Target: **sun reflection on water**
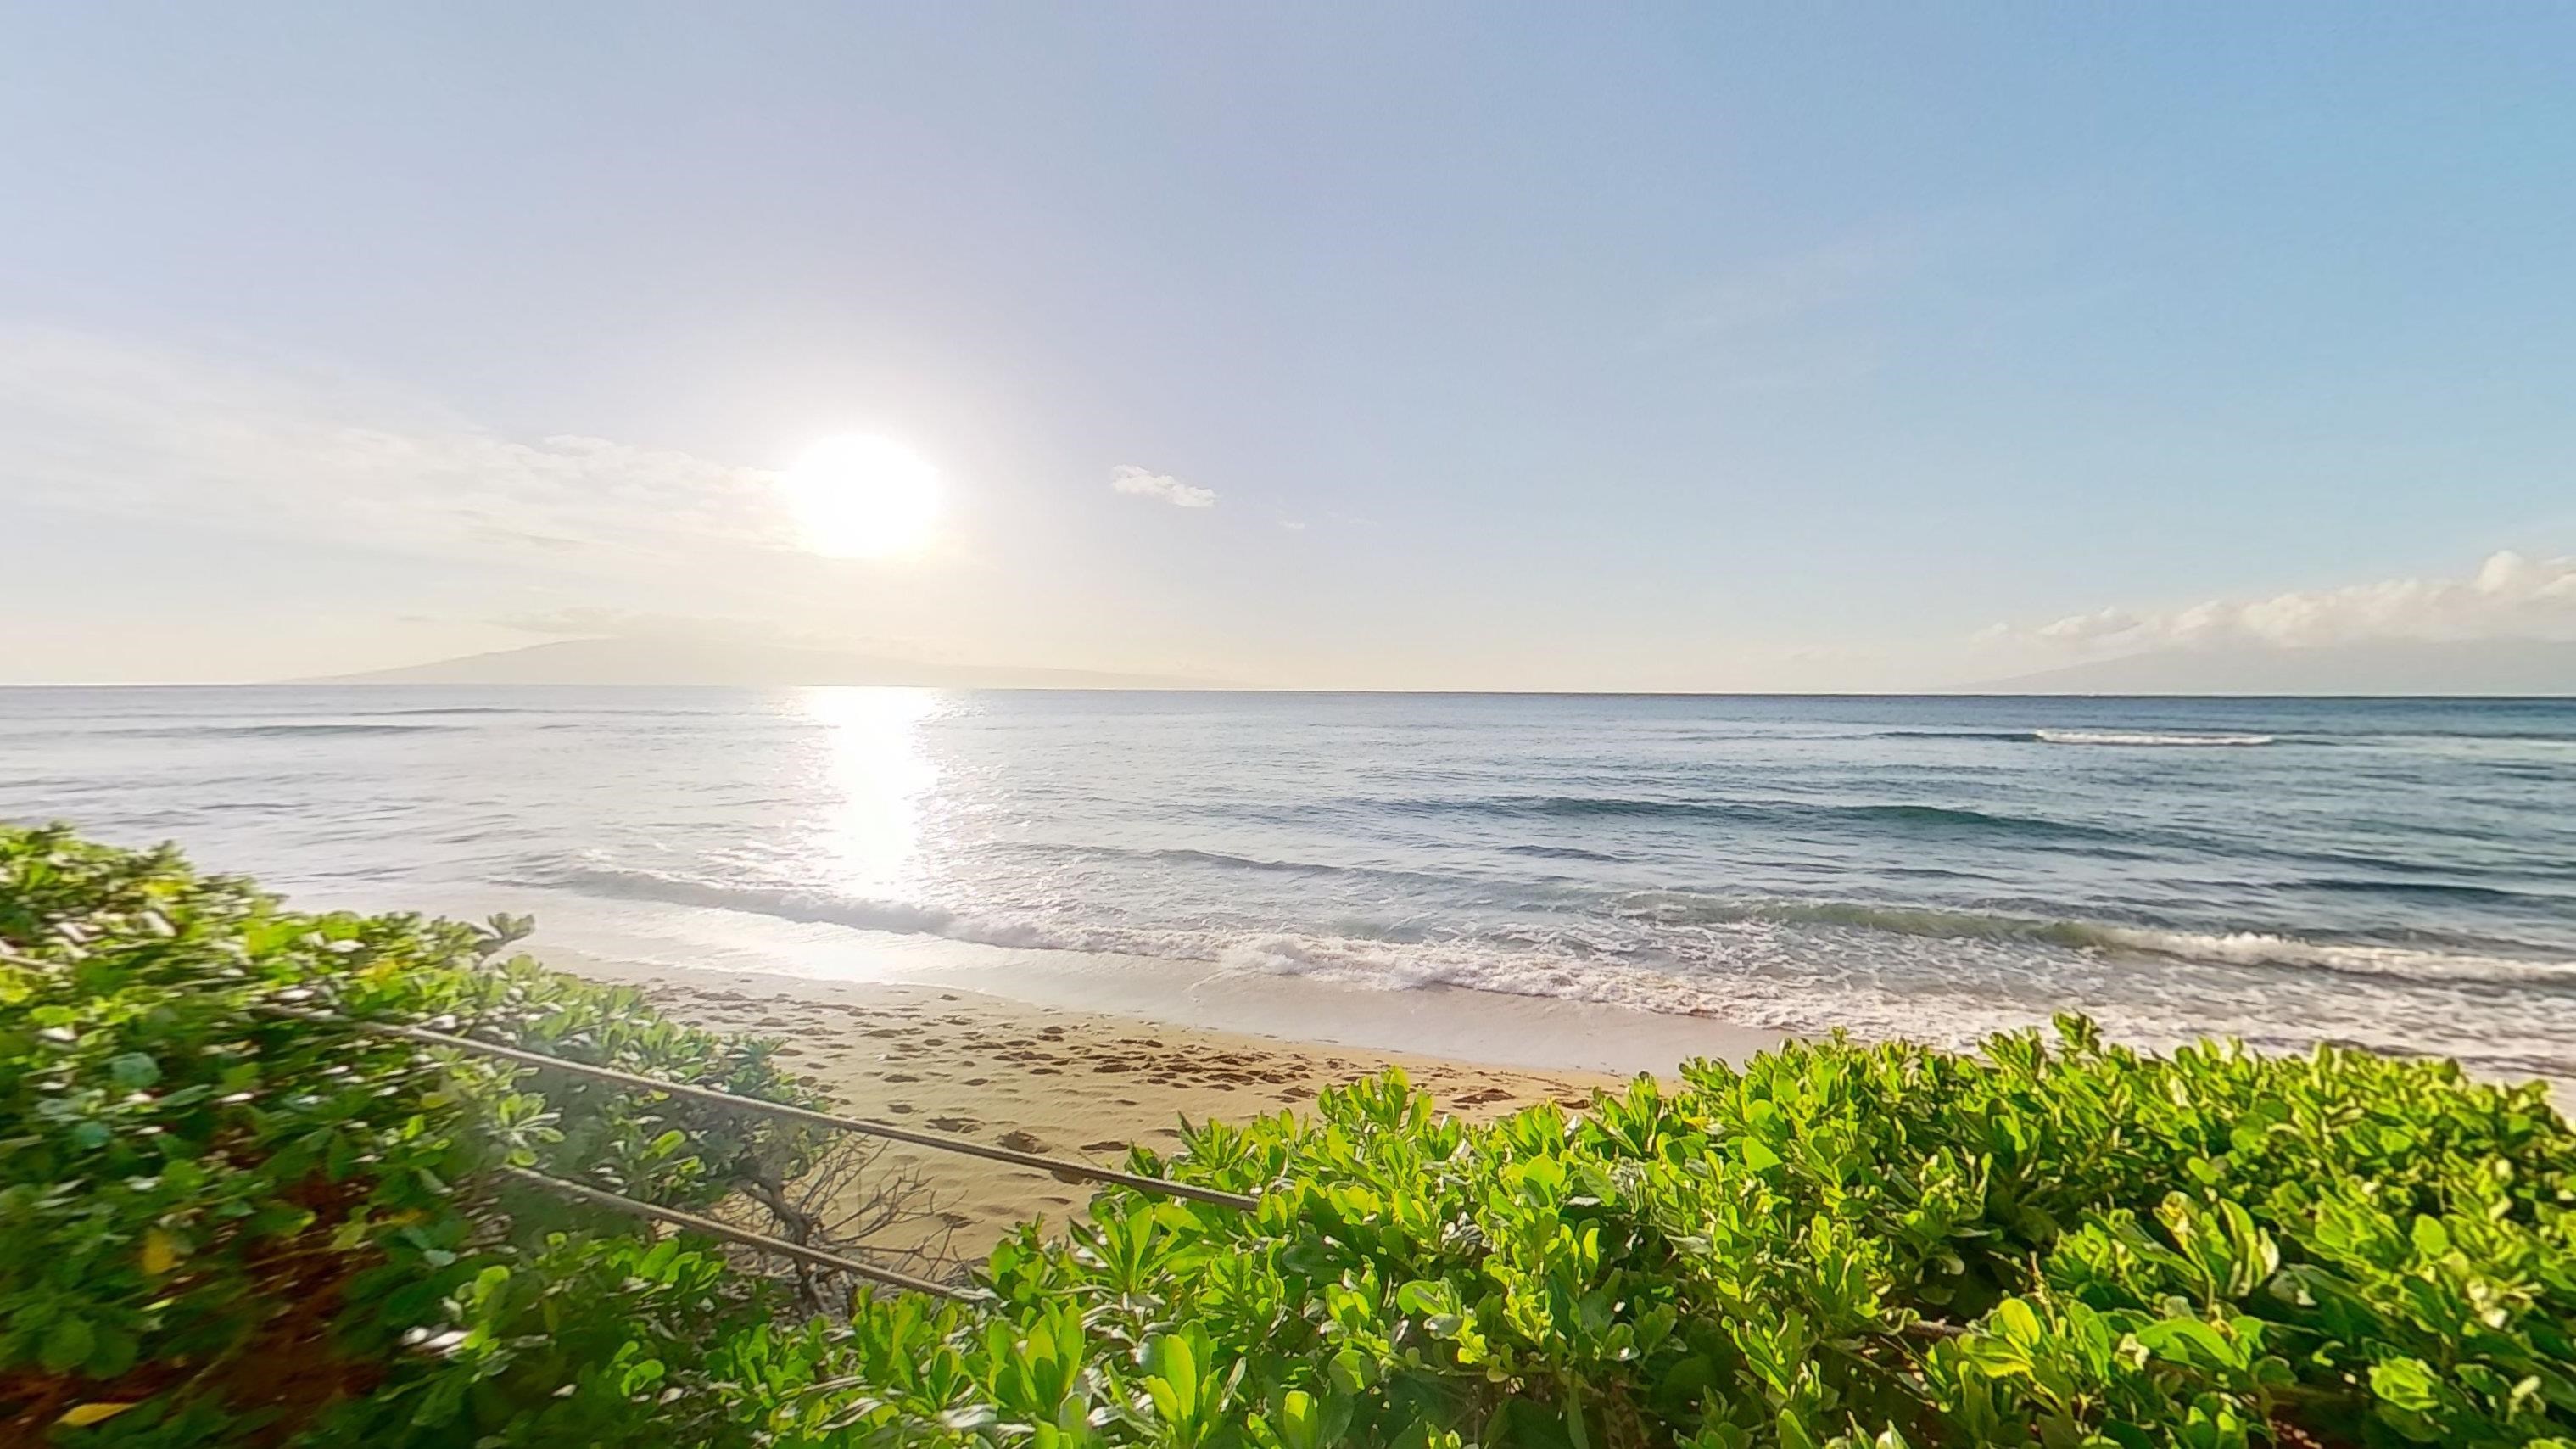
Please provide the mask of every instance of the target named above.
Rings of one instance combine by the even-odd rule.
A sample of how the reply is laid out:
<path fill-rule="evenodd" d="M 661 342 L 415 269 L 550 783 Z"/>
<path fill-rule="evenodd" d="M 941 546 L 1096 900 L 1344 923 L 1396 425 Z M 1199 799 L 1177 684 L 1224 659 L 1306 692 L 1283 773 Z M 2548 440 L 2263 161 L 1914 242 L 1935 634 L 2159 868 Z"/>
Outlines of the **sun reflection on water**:
<path fill-rule="evenodd" d="M 901 898 L 917 883 L 924 803 L 939 778 L 939 771 L 922 741 L 921 725 L 939 711 L 941 699 L 937 691 L 894 687 L 818 687 L 803 691 L 801 710 L 819 729 L 818 784 L 826 802 L 816 847 L 831 888 L 842 893 L 880 898 Z"/>

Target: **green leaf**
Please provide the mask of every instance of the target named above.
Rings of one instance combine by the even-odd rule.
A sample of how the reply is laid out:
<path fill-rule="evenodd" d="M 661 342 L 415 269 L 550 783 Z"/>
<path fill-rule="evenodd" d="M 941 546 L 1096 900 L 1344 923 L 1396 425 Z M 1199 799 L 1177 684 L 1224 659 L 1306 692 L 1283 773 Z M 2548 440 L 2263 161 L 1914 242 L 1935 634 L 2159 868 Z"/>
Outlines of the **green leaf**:
<path fill-rule="evenodd" d="M 39 1352 L 39 1362 L 46 1370 L 65 1372 L 83 1365 L 90 1357 L 96 1345 L 96 1336 L 90 1324 L 80 1317 L 68 1316 L 56 1320 L 45 1333 Z"/>
<path fill-rule="evenodd" d="M 157 1063 L 151 1055 L 141 1052 L 131 1052 L 114 1057 L 109 1063 L 110 1076 L 117 1085 L 130 1091 L 149 1087 L 159 1080 L 161 1074 Z"/>
<path fill-rule="evenodd" d="M 1340 1393 L 1356 1396 L 1366 1391 L 1372 1379 L 1367 1359 L 1355 1350 L 1346 1348 L 1335 1353 L 1328 1362 L 1327 1371 L 1334 1386 Z"/>
<path fill-rule="evenodd" d="M 2410 1235 L 2412 1244 L 2419 1256 L 2428 1259 L 2440 1258 L 2450 1251 L 2451 1241 L 2448 1233 L 2439 1220 L 2428 1216 L 2418 1216 L 2413 1221 Z"/>
<path fill-rule="evenodd" d="M 2437 1382 L 2428 1366 L 2421 1359 L 2397 1358 L 2371 1366 L 2369 1377 L 2373 1393 L 2384 1402 L 2396 1408 L 2412 1412 L 2428 1412 L 2440 1406 L 2440 1395 Z"/>
<path fill-rule="evenodd" d="M 1286 1449 L 1320 1449 L 1322 1442 L 1321 1423 L 1312 1396 L 1303 1390 L 1291 1389 L 1282 1394 L 1278 1409 L 1280 1438 Z"/>
<path fill-rule="evenodd" d="M 103 1381 L 117 1379 L 133 1369 L 139 1355 L 140 1345 L 133 1335 L 113 1327 L 95 1330 L 95 1342 L 85 1365 L 88 1376 Z"/>

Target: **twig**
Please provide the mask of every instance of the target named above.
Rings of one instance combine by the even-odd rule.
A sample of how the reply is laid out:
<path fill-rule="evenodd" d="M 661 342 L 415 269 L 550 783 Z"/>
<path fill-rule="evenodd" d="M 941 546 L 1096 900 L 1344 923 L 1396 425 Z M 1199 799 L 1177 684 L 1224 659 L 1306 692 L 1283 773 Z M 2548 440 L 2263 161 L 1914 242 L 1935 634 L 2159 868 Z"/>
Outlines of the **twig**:
<path fill-rule="evenodd" d="M 976 1294 L 752 1231 L 693 1213 L 640 1201 L 523 1168 L 502 1167 L 499 1174 L 546 1191 L 637 1216 L 666 1222 L 699 1233 L 884 1284 L 962 1302 L 980 1301 Z"/>

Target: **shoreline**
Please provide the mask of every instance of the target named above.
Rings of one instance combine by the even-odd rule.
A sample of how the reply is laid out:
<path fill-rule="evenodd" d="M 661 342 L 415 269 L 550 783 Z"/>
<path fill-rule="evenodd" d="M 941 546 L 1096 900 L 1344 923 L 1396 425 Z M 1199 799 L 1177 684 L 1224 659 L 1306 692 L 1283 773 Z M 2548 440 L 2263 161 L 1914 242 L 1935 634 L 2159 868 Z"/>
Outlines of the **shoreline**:
<path fill-rule="evenodd" d="M 1229 969 L 1212 962 L 976 943 L 941 937 L 860 930 L 835 924 L 752 920 L 735 911 L 672 906 L 642 917 L 566 912 L 561 902 L 503 902 L 508 908 L 545 908 L 562 929 L 542 930 L 526 948 L 556 968 L 611 981 L 663 975 L 680 981 L 764 978 L 800 995 L 892 986 L 927 986 L 991 996 L 1038 1007 L 1118 1016 L 1177 1029 L 1229 1033 L 1282 1043 L 1540 1072 L 1667 1076 L 1694 1056 L 1737 1062 L 1787 1039 L 1788 1033 L 1703 1015 L 1684 1015 L 1555 996 L 1526 996 L 1441 984 L 1363 985 L 1321 977 Z"/>

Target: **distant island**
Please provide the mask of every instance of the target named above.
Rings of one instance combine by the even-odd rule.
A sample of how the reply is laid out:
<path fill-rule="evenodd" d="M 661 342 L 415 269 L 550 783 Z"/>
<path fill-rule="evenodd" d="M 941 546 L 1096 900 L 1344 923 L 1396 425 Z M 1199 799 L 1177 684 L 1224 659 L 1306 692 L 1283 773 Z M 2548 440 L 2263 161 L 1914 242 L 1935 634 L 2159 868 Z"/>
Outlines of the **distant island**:
<path fill-rule="evenodd" d="M 1977 684 L 1948 692 L 2012 694 L 2375 696 L 2576 696 L 2576 642 L 2533 640 L 2481 640 L 2477 641 L 2390 641 L 2334 646 L 2173 649 L 2107 659 Z"/>
<path fill-rule="evenodd" d="M 729 642 L 610 637 L 567 640 L 401 667 L 294 681 L 309 684 L 603 685 L 795 687 L 821 685 L 857 685 L 943 688 L 1200 689 L 1229 687 L 1223 682 L 1201 678 L 1007 666 L 938 664 L 830 650 Z"/>
<path fill-rule="evenodd" d="M 2576 697 L 2576 641 L 2492 640 L 2455 642 L 2393 641 L 2334 646 L 2173 649 L 2119 657 L 1933 691 L 1944 693 L 2003 694 Z M 1188 690 L 1241 688 L 1236 682 L 1204 677 L 917 661 L 827 649 L 724 641 L 631 637 L 602 637 L 565 640 L 401 667 L 290 681 L 301 684 L 588 685 L 787 687 L 833 685 L 975 688 Z"/>

